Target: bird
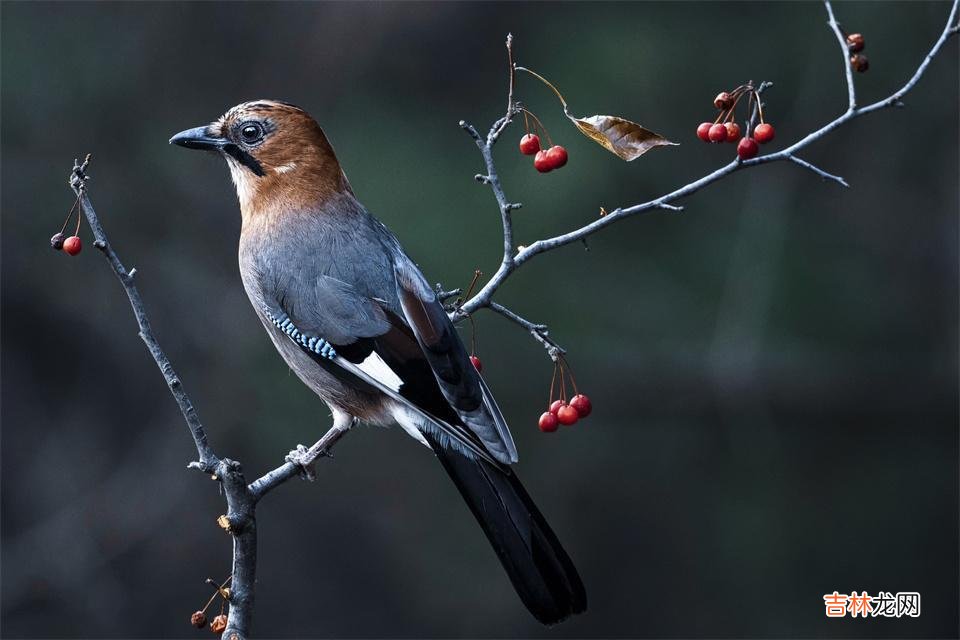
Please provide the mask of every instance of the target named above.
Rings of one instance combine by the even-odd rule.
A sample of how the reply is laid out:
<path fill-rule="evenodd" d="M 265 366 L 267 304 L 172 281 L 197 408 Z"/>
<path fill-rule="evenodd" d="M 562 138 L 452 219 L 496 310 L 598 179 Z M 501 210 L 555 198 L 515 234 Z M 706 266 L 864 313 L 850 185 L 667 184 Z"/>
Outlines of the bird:
<path fill-rule="evenodd" d="M 538 621 L 549 626 L 586 610 L 586 592 L 576 567 L 511 467 L 519 458 L 510 430 L 488 386 L 473 365 L 440 299 L 393 233 L 361 204 L 350 184 L 324 131 L 304 109 L 284 101 L 263 99 L 240 103 L 211 123 L 177 133 L 168 142 L 185 148 L 212 151 L 226 160 L 239 202 L 241 225 L 238 254 L 241 279 L 249 300 L 275 347 L 290 369 L 330 408 L 334 429 L 345 431 L 358 422 L 384 426 L 396 425 L 435 454 L 482 528 L 524 605 Z M 304 466 L 310 461 L 301 445 L 287 459 Z"/>

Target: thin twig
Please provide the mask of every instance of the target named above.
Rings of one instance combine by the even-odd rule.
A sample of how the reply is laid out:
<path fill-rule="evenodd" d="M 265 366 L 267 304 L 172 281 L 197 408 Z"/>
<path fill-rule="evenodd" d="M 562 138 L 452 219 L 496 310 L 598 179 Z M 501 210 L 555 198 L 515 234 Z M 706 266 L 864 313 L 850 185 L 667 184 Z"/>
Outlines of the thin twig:
<path fill-rule="evenodd" d="M 493 124 L 488 134 L 486 142 L 488 147 L 492 147 L 495 143 L 504 129 L 511 123 L 512 117 L 518 113 L 518 107 L 515 103 L 513 98 L 515 77 L 515 67 L 513 59 L 512 47 L 513 39 L 512 34 L 508 33 L 505 44 L 507 50 L 508 60 L 508 83 L 507 106 L 504 116 Z"/>
<path fill-rule="evenodd" d="M 492 301 L 488 304 L 490 309 L 517 324 L 526 330 L 539 342 L 545 347 L 551 359 L 556 360 L 558 356 L 567 352 L 559 344 L 549 337 L 549 333 L 547 325 L 530 322 L 501 304 Z"/>
<path fill-rule="evenodd" d="M 79 200 L 80 206 L 94 235 L 94 246 L 99 249 L 107 260 L 121 284 L 127 296 L 139 328 L 139 334 L 164 377 L 169 389 L 177 404 L 194 440 L 199 458 L 200 467 L 206 472 L 212 472 L 219 461 L 209 444 L 202 424 L 190 398 L 184 389 L 181 381 L 154 334 L 140 294 L 134 280 L 133 271 L 128 272 L 110 243 L 87 193 L 86 184 L 89 178 L 86 173 L 91 157 L 88 153 L 83 163 L 75 162 L 68 181 Z"/>
<path fill-rule="evenodd" d="M 257 540 L 255 511 L 257 502 L 270 491 L 301 472 L 301 466 L 288 462 L 269 472 L 248 486 L 239 463 L 216 455 L 208 441 L 206 433 L 192 402 L 175 370 L 156 338 L 134 279 L 136 268 L 127 271 L 110 243 L 87 193 L 88 176 L 86 172 L 90 162 L 89 153 L 83 163 L 75 161 L 68 182 L 74 193 L 94 235 L 94 246 L 102 252 L 120 282 L 128 298 L 139 329 L 139 334 L 164 377 L 195 443 L 199 460 L 187 466 L 211 475 L 221 483 L 228 510 L 221 520 L 223 526 L 233 537 L 232 579 L 228 625 L 222 636 L 227 640 L 242 640 L 249 637 L 253 614 Z M 346 431 L 335 426 L 309 450 L 317 456 L 327 453 Z"/>
<path fill-rule="evenodd" d="M 305 466 L 291 462 L 286 462 L 285 464 L 265 474 L 250 484 L 248 488 L 251 495 L 257 501 L 277 486 L 303 472 Z M 349 429 L 335 424 L 327 433 L 304 453 L 304 458 L 311 461 L 321 457 L 330 456 L 330 451 Z"/>
<path fill-rule="evenodd" d="M 850 60 L 850 50 L 844 34 L 835 18 L 830 0 L 824 0 L 825 7 L 828 14 L 828 24 L 835 34 L 841 50 L 848 93 L 848 112 L 853 111 L 856 107 L 856 97 L 852 66 Z"/>
<path fill-rule="evenodd" d="M 843 177 L 831 174 L 802 159 L 801 159 L 791 154 L 787 156 L 789 160 L 817 174 L 822 178 L 835 181 L 844 187 L 850 188 L 848 184 Z"/>

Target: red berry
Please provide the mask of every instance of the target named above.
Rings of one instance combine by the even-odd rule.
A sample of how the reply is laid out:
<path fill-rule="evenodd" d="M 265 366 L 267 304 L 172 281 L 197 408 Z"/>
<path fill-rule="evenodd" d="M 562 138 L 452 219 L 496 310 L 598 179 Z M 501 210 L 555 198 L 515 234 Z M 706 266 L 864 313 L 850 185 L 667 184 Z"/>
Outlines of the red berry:
<path fill-rule="evenodd" d="M 559 145 L 555 145 L 547 150 L 547 158 L 550 163 L 551 170 L 561 168 L 567 163 L 568 155 L 564 147 Z"/>
<path fill-rule="evenodd" d="M 547 151 L 541 150 L 536 153 L 534 160 L 534 166 L 537 171 L 543 173 L 549 172 L 554 168 L 548 156 Z"/>
<path fill-rule="evenodd" d="M 704 122 L 698 126 L 697 131 L 697 137 L 705 142 L 709 142 L 709 132 L 714 123 Z"/>
<path fill-rule="evenodd" d="M 580 417 L 579 413 L 576 408 L 570 405 L 563 405 L 558 411 L 556 416 L 559 422 L 564 425 L 572 425 L 576 423 Z"/>
<path fill-rule="evenodd" d="M 82 249 L 82 244 L 81 239 L 77 236 L 72 236 L 65 239 L 62 246 L 63 250 L 69 255 L 74 256 L 80 253 Z"/>
<path fill-rule="evenodd" d="M 481 361 L 479 357 L 475 355 L 471 355 L 469 358 L 474 367 L 478 373 L 482 373 L 483 366 Z"/>
<path fill-rule="evenodd" d="M 713 143 L 724 142 L 727 138 L 727 128 L 722 124 L 718 123 L 711 126 L 708 133 L 709 141 Z"/>
<path fill-rule="evenodd" d="M 763 144 L 773 140 L 775 136 L 775 131 L 773 126 L 768 123 L 762 123 L 755 127 L 753 137 L 758 143 Z"/>
<path fill-rule="evenodd" d="M 749 137 L 745 137 L 738 142 L 737 151 L 738 155 L 741 160 L 744 160 L 752 158 L 758 154 L 759 146 L 753 138 Z"/>
<path fill-rule="evenodd" d="M 207 619 L 204 612 L 198 610 L 191 615 L 191 625 L 197 628 L 201 628 L 205 627 L 207 623 Z"/>
<path fill-rule="evenodd" d="M 543 432 L 553 432 L 557 430 L 559 422 L 556 416 L 552 413 L 548 411 L 543 413 L 539 418 L 538 427 Z"/>
<path fill-rule="evenodd" d="M 734 143 L 738 142 L 741 134 L 741 130 L 738 124 L 734 122 L 727 122 L 725 125 L 727 135 L 726 140 L 727 142 Z"/>
<path fill-rule="evenodd" d="M 860 51 L 864 48 L 865 44 L 864 36 L 859 33 L 854 33 L 846 36 L 846 40 L 849 50 L 855 53 Z"/>
<path fill-rule="evenodd" d="M 866 72 L 869 68 L 869 62 L 867 56 L 860 54 L 854 54 L 850 59 L 851 67 L 856 71 L 861 73 Z"/>
<path fill-rule="evenodd" d="M 528 133 L 521 138 L 519 145 L 520 152 L 524 155 L 535 155 L 540 149 L 540 140 L 537 135 Z"/>
<path fill-rule="evenodd" d="M 578 394 L 571 399 L 570 406 L 576 409 L 580 418 L 586 418 L 592 411 L 592 404 L 589 398 L 583 394 Z"/>
<path fill-rule="evenodd" d="M 733 102 L 731 96 L 728 92 L 724 91 L 717 95 L 714 101 L 714 105 L 717 109 L 724 110 L 729 109 Z"/>
<path fill-rule="evenodd" d="M 561 400 L 556 400 L 551 403 L 548 409 L 550 413 L 556 415 L 561 407 L 565 406 L 566 403 Z"/>

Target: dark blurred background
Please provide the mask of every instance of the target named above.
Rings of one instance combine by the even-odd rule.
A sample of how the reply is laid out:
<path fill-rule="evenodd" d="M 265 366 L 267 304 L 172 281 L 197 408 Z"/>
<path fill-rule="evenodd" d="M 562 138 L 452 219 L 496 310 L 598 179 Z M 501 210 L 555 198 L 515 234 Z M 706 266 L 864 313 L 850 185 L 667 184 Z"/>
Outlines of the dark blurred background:
<path fill-rule="evenodd" d="M 517 96 L 538 113 L 571 157 L 564 170 L 540 176 L 514 148 L 523 125 L 512 126 L 495 155 L 508 196 L 525 204 L 515 217 L 519 244 L 568 230 L 611 208 L 652 198 L 730 161 L 734 148 L 703 145 L 693 135 L 717 92 L 750 79 L 776 82 L 765 97 L 780 149 L 842 112 L 847 101 L 837 46 L 820 3 L 590 4 L 2 3 L 2 632 L 5 637 L 202 637 L 186 621 L 210 593 L 202 579 L 229 573 L 230 541 L 214 522 L 225 507 L 214 483 L 184 467 L 196 455 L 177 410 L 139 338 L 123 292 L 84 229 L 85 252 L 73 259 L 47 248 L 73 199 L 64 182 L 74 156 L 93 152 L 91 195 L 114 245 L 137 277 L 156 331 L 192 395 L 218 452 L 242 461 L 251 477 L 277 465 L 294 443 L 312 443 L 329 424 L 328 410 L 285 369 L 249 307 L 235 267 L 240 215 L 223 161 L 166 145 L 171 133 L 209 121 L 243 100 L 273 96 L 303 105 L 324 125 L 359 196 L 396 233 L 433 282 L 466 286 L 475 267 L 492 274 L 500 257 L 499 219 L 490 190 L 474 181 L 481 158 L 457 123 L 463 117 L 485 130 L 505 105 L 505 33 L 515 33 L 517 61 L 551 77 L 578 114 L 621 114 L 682 143 L 626 164 L 574 132 L 547 88 L 520 76 Z M 620 223 L 589 241 L 538 257 L 509 281 L 497 298 L 531 319 L 549 322 L 596 407 L 589 421 L 553 435 L 539 434 L 535 422 L 546 401 L 552 366 L 530 336 L 486 311 L 476 316 L 478 351 L 521 450 L 519 472 L 580 568 L 591 598 L 589 613 L 547 631 L 524 610 L 470 514 L 432 456 L 398 430 L 357 428 L 320 467 L 317 483 L 291 482 L 262 503 L 256 634 L 270 637 L 946 636 L 958 633 L 958 149 L 958 66 L 956 41 L 949 43 L 902 108 L 859 119 L 805 150 L 802 156 L 851 182 L 849 191 L 785 162 L 738 173 L 685 200 L 683 214 L 657 213 Z M 871 70 L 857 79 L 861 103 L 885 96 L 908 79 L 944 26 L 948 4 L 914 2 L 838 5 L 839 21 L 866 36 Z M 831 591 L 920 591 L 923 615 L 916 619 L 826 620 L 821 596 Z"/>

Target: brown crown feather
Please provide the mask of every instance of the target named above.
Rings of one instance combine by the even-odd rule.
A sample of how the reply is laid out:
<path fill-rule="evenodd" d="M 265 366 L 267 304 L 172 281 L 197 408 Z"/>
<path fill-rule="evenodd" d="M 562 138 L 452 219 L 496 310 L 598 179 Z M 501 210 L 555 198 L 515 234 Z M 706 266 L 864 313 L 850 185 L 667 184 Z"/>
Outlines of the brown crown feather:
<path fill-rule="evenodd" d="M 258 176 L 254 171 L 227 155 L 240 201 L 244 221 L 263 215 L 270 216 L 292 211 L 319 210 L 327 200 L 352 191 L 333 149 L 320 126 L 307 112 L 291 104 L 270 100 L 261 100 L 241 104 L 231 109 L 212 125 L 213 132 L 232 140 L 237 127 L 247 121 L 255 120 L 264 124 L 266 131 L 263 141 L 254 147 L 246 150 L 260 166 L 263 174 Z"/>

